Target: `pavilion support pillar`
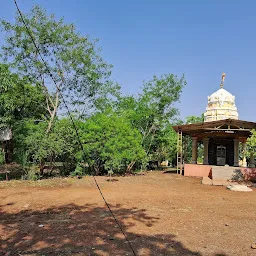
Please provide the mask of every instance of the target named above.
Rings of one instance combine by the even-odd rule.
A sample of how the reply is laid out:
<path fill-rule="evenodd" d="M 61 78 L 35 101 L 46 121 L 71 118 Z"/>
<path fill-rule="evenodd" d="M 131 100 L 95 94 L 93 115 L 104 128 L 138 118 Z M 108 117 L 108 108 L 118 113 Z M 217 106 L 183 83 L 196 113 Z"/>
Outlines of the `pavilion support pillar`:
<path fill-rule="evenodd" d="M 203 138 L 204 152 L 204 159 L 203 164 L 208 165 L 209 164 L 208 159 L 208 152 L 209 142 L 209 138 Z"/>
<path fill-rule="evenodd" d="M 237 167 L 239 166 L 239 140 L 237 139 L 232 140 L 234 141 L 234 166 Z"/>
<path fill-rule="evenodd" d="M 251 152 L 250 155 L 250 160 L 249 167 L 251 168 L 255 168 L 255 157 L 253 152 Z"/>
<path fill-rule="evenodd" d="M 197 164 L 197 137 L 192 137 L 192 164 Z"/>
<path fill-rule="evenodd" d="M 242 167 L 247 167 L 246 154 L 246 150 L 247 152 L 246 147 L 246 141 L 243 141 L 242 146 L 243 159 L 242 162 Z"/>

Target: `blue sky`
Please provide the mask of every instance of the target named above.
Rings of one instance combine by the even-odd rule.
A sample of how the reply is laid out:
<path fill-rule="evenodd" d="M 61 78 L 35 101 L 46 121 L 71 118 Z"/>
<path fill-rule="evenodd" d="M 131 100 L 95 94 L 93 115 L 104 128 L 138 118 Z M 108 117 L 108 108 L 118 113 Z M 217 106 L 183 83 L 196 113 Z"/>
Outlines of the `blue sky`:
<path fill-rule="evenodd" d="M 180 110 L 181 118 L 191 115 L 199 115 L 205 111 L 208 96 L 219 88 L 222 71 L 226 73 L 225 89 L 235 95 L 240 120 L 256 121 L 256 102 L 255 98 L 256 90 L 255 84 L 256 64 L 256 1 L 252 0 L 160 0 L 133 0 L 127 1 L 115 0 L 17 0 L 22 11 L 26 12 L 35 4 L 41 5 L 49 12 L 55 13 L 57 17 L 64 17 L 67 22 L 73 22 L 82 34 L 88 34 L 92 38 L 100 38 L 99 45 L 102 49 L 102 55 L 107 62 L 113 64 L 113 79 L 121 85 L 124 92 L 136 94 L 139 90 L 143 80 L 149 80 L 154 75 L 160 75 L 166 73 L 173 73 L 180 76 L 184 73 L 188 84 L 182 93 L 181 102 L 178 106 Z M 0 17 L 9 20 L 14 20 L 15 8 L 12 0 L 1 0 Z M 4 39 L 0 36 L 0 45 Z"/>

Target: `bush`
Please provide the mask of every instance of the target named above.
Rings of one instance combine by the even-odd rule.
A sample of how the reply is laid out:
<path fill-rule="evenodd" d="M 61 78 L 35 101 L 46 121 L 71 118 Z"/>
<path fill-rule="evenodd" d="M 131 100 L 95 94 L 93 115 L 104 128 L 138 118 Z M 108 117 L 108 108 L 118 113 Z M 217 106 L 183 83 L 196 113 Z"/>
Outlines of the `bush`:
<path fill-rule="evenodd" d="M 5 164 L 0 166 L 1 173 L 1 180 L 5 180 L 6 178 L 6 174 L 4 173 L 7 173 L 8 179 L 20 179 L 24 173 L 24 168 L 20 165 L 16 163 L 13 163 L 9 164 Z"/>
<path fill-rule="evenodd" d="M 96 175 L 107 174 L 108 171 L 120 174 L 126 172 L 129 166 L 132 166 L 136 163 L 141 162 L 146 158 L 146 154 L 141 144 L 142 136 L 138 130 L 133 127 L 125 117 L 120 116 L 112 112 L 107 113 L 99 113 L 86 120 L 86 123 L 81 124 L 80 129 L 81 141 L 84 145 L 85 161 L 87 161 L 90 167 L 95 171 Z M 79 158 L 83 157 L 82 151 Z"/>
<path fill-rule="evenodd" d="M 78 163 L 74 171 L 69 174 L 72 176 L 82 176 L 91 174 L 87 164 L 79 163 Z"/>
<path fill-rule="evenodd" d="M 32 166 L 27 168 L 26 167 L 25 173 L 26 174 L 22 175 L 22 179 L 25 180 L 31 180 L 35 181 L 39 179 L 40 179 L 39 171 L 40 173 L 38 166 Z"/>

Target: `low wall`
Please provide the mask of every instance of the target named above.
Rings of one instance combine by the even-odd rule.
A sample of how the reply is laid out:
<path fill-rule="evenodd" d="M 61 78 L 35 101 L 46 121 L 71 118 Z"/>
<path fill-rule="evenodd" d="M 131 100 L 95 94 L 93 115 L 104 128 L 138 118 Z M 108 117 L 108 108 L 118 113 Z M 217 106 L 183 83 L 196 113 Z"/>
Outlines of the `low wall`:
<path fill-rule="evenodd" d="M 256 168 L 252 168 L 242 167 L 240 169 L 243 175 L 244 180 L 251 181 L 256 181 Z"/>
<path fill-rule="evenodd" d="M 206 165 L 190 164 L 185 164 L 184 167 L 184 176 L 204 177 L 206 177 L 212 178 L 212 173 L 211 171 L 212 169 L 210 165 Z"/>

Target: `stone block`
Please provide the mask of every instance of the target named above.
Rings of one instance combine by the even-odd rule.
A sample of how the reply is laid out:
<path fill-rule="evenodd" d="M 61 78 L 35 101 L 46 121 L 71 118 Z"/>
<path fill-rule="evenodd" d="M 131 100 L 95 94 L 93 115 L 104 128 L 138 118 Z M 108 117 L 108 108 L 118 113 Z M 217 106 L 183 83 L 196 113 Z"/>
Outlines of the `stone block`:
<path fill-rule="evenodd" d="M 225 186 L 238 184 L 236 182 L 232 182 L 225 179 L 218 179 L 214 178 L 212 182 L 213 182 L 213 185 L 218 186 Z"/>
<path fill-rule="evenodd" d="M 202 184 L 207 185 L 212 185 L 212 180 L 208 177 L 203 177 L 202 182 Z"/>
<path fill-rule="evenodd" d="M 227 185 L 227 189 L 234 191 L 251 192 L 253 190 L 245 185 L 229 185 L 228 187 Z"/>

